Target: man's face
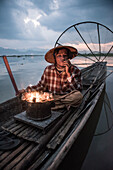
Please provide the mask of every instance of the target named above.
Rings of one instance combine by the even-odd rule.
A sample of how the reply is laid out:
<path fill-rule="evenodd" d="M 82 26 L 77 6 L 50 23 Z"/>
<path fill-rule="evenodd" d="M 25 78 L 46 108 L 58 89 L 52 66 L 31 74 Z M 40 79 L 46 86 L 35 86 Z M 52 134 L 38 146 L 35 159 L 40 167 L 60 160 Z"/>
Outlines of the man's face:
<path fill-rule="evenodd" d="M 58 54 L 54 55 L 56 56 L 57 67 L 58 66 L 64 67 L 64 61 L 68 60 L 67 51 L 66 49 L 63 49 L 59 50 Z"/>

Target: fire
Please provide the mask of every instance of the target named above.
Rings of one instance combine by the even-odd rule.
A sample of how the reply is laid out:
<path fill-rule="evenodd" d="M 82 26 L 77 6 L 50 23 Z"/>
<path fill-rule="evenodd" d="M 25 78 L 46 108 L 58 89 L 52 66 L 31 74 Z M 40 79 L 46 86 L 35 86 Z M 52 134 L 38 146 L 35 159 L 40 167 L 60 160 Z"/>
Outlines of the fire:
<path fill-rule="evenodd" d="M 51 93 L 43 92 L 44 93 L 35 92 L 31 92 L 29 93 L 25 92 L 22 96 L 22 100 L 26 100 L 26 101 L 34 103 L 32 102 L 44 102 L 53 100 L 53 97 Z"/>

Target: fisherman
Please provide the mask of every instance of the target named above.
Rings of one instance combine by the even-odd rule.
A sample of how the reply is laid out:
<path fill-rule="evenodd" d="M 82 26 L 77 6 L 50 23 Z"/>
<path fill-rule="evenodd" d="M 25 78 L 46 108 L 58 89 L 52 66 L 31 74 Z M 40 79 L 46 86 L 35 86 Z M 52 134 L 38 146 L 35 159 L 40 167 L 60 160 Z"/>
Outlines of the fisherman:
<path fill-rule="evenodd" d="M 73 48 L 75 47 L 67 46 L 59 46 L 54 48 L 53 48 L 46 53 L 45 58 L 46 61 L 53 64 L 46 67 L 40 81 L 39 81 L 37 85 L 32 86 L 28 86 L 27 89 L 32 91 L 34 89 L 38 91 L 42 90 L 45 91 L 52 93 L 55 100 L 55 107 L 51 109 L 54 109 L 52 110 L 60 109 L 65 107 L 68 108 L 71 106 L 78 107 L 80 104 L 82 100 L 82 96 L 83 97 L 80 91 L 82 90 L 81 75 L 81 73 L 79 69 L 75 66 L 71 64 L 70 60 L 75 57 L 77 56 L 77 49 Z"/>

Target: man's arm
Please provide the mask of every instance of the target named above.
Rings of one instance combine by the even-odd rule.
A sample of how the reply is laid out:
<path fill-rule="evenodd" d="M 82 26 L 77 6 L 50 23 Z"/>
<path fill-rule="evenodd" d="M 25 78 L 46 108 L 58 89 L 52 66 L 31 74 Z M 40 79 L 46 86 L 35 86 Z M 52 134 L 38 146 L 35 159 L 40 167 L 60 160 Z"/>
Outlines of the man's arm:
<path fill-rule="evenodd" d="M 72 66 L 70 70 L 71 70 L 71 76 L 69 77 L 67 77 L 68 83 L 69 81 L 69 85 L 72 89 L 76 89 L 80 91 L 82 90 L 82 85 L 81 76 L 81 72 L 76 66 Z"/>

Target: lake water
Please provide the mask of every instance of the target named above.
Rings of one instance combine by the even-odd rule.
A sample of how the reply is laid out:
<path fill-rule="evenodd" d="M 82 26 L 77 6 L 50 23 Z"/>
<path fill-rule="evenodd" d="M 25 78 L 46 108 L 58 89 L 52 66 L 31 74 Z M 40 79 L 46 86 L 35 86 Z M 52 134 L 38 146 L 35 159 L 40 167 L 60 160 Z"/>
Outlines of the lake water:
<path fill-rule="evenodd" d="M 29 57 L 9 57 L 7 58 L 8 60 L 16 82 L 18 89 L 22 89 L 27 87 L 30 84 L 37 84 L 38 80 L 39 81 L 44 69 L 47 65 L 46 61 L 44 60 L 44 56 L 39 56 L 35 57 L 31 56 Z M 15 96 L 15 92 L 8 74 L 4 63 L 2 58 L 0 58 L 0 103 L 1 103 Z"/>
<path fill-rule="evenodd" d="M 113 74 L 107 78 L 106 83 L 106 97 L 107 101 L 105 100 L 106 105 L 107 109 L 107 114 L 109 121 L 109 125 L 111 129 L 106 133 L 104 134 L 108 129 L 106 118 L 105 110 L 105 106 L 103 105 L 102 113 L 95 133 L 97 134 L 101 134 L 103 135 L 94 136 L 90 147 L 86 158 L 82 167 L 82 170 L 113 170 L 113 128 L 111 128 L 113 123 L 113 117 L 111 112 L 113 111 L 113 89 L 112 91 L 113 85 Z M 27 87 L 30 84 L 35 85 L 33 84 L 37 84 L 40 79 L 44 69 L 48 64 L 44 59 L 44 56 L 32 56 L 26 57 L 22 56 L 24 57 L 8 57 L 8 60 L 15 79 L 18 89 L 22 89 Z M 0 103 L 12 98 L 15 96 L 15 92 L 8 74 L 4 63 L 2 57 L 0 57 Z M 85 57 L 78 57 L 74 59 L 73 58 L 72 63 L 77 64 L 80 69 L 87 66 L 91 63 L 93 63 L 88 59 L 83 58 Z M 108 64 L 108 68 L 107 72 L 110 73 L 113 69 L 113 58 L 109 57 L 108 59 L 107 57 Z M 108 108 L 111 107 L 111 110 Z"/>

